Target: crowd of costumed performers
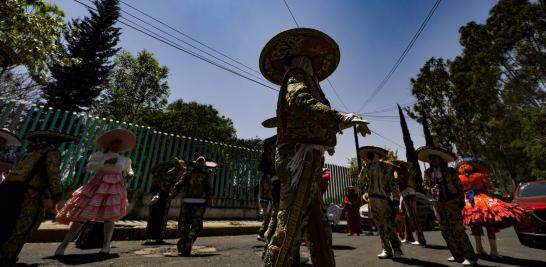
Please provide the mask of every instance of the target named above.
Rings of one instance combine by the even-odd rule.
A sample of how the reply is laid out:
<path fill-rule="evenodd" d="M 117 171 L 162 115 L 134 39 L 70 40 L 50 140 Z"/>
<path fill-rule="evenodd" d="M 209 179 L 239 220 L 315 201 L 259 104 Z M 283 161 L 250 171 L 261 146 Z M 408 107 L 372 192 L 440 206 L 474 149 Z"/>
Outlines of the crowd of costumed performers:
<path fill-rule="evenodd" d="M 489 166 L 484 162 L 476 158 L 470 157 L 463 157 L 458 161 L 457 166 L 458 174 L 465 193 L 465 205 L 462 211 L 464 225 L 471 228 L 471 232 L 475 239 L 476 251 L 478 255 L 485 255 L 481 239 L 485 227 L 491 250 L 489 255 L 493 258 L 499 257 L 496 241 L 496 233 L 501 229 L 509 227 L 515 224 L 524 214 L 524 210 L 514 204 L 505 202 L 492 194 L 494 188 L 488 176 L 491 170 Z"/>

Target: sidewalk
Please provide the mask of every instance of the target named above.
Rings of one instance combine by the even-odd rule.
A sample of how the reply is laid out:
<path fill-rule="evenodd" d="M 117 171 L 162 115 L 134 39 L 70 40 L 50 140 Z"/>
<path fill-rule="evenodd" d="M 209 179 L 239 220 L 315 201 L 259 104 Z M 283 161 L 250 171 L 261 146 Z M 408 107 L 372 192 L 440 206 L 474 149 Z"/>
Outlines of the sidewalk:
<path fill-rule="evenodd" d="M 243 220 L 211 220 L 209 221 L 204 221 L 204 226 L 200 236 L 227 236 L 256 234 L 261 224 L 261 221 Z M 142 220 L 121 220 L 116 223 L 116 228 L 113 237 L 114 240 L 142 240 L 146 239 L 146 221 Z M 34 233 L 30 242 L 61 242 L 68 230 L 68 226 L 48 220 L 42 223 L 37 231 Z M 167 224 L 167 229 L 165 235 L 165 239 L 178 238 L 177 229 L 177 222 L 171 219 Z M 336 229 L 341 229 L 346 226 L 346 222 L 342 220 Z"/>

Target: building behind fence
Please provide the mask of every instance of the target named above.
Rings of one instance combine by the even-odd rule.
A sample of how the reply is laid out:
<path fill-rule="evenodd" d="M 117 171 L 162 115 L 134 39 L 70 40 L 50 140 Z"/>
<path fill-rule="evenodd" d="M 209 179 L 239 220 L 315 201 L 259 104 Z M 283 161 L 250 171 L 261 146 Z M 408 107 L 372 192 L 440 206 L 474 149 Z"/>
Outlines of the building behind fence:
<path fill-rule="evenodd" d="M 239 203 L 246 206 L 253 205 L 260 175 L 257 169 L 260 151 L 256 150 L 188 137 L 158 132 L 150 128 L 128 123 L 114 121 L 92 116 L 84 113 L 74 113 L 2 99 L 0 97 L 0 127 L 6 128 L 15 133 L 22 139 L 26 133 L 37 130 L 56 129 L 63 133 L 79 136 L 80 140 L 76 142 L 66 143 L 61 146 L 62 153 L 61 172 L 67 195 L 89 179 L 89 174 L 85 170 L 85 165 L 88 157 L 97 150 L 94 140 L 101 133 L 109 129 L 120 127 L 126 128 L 134 132 L 137 138 L 136 148 L 124 154 L 132 159 L 136 177 L 129 183 L 129 190 L 146 193 L 150 190 L 152 178 L 149 171 L 153 166 L 161 162 L 170 160 L 176 157 L 182 159 L 194 159 L 199 155 L 204 155 L 218 163 L 218 167 L 213 172 L 213 199 L 229 201 L 213 201 L 213 206 L 219 207 L 228 203 Z M 344 188 L 354 183 L 354 178 L 349 177 L 349 168 L 330 164 L 325 164 L 331 171 L 331 178 L 328 191 L 324 196 L 325 203 L 341 203 Z M 17 153 L 22 155 L 26 150 L 26 140 Z"/>

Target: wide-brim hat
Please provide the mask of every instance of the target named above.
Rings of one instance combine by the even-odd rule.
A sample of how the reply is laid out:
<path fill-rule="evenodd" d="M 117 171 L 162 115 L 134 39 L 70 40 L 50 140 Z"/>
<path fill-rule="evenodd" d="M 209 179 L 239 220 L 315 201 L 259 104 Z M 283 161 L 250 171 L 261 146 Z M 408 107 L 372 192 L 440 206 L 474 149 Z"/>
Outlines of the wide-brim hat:
<path fill-rule="evenodd" d="M 196 159 L 196 160 L 188 162 L 194 165 L 209 168 L 213 168 L 217 167 L 217 163 L 213 161 L 209 160 L 202 156 L 201 156 Z"/>
<path fill-rule="evenodd" d="M 274 117 L 267 119 L 262 122 L 262 126 L 266 128 L 276 128 L 277 126 L 277 117 Z"/>
<path fill-rule="evenodd" d="M 8 129 L 3 128 L 1 129 L 0 130 L 0 138 L 5 139 L 6 141 L 5 145 L 20 146 L 22 145 L 22 143 L 20 139 L 13 133 L 8 130 Z"/>
<path fill-rule="evenodd" d="M 408 169 L 409 167 L 409 166 L 408 162 L 400 160 L 391 160 L 390 162 L 395 165 L 401 168 Z"/>
<path fill-rule="evenodd" d="M 340 58 L 340 51 L 336 42 L 326 34 L 318 30 L 307 28 L 294 28 L 282 32 L 273 37 L 265 46 L 261 51 L 259 63 L 261 74 L 268 80 L 275 84 L 280 85 L 282 82 L 286 71 L 285 66 L 290 59 L 299 56 L 307 56 L 311 61 L 313 69 L 319 81 L 322 81 L 332 74 L 339 64 Z"/>
<path fill-rule="evenodd" d="M 423 146 L 423 147 L 418 148 L 416 151 L 418 159 L 421 161 L 429 163 L 430 161 L 429 157 L 433 155 L 437 156 L 443 159 L 446 163 L 452 162 L 456 160 L 456 155 L 449 151 L 438 147 Z"/>
<path fill-rule="evenodd" d="M 30 132 L 25 135 L 26 139 L 32 141 L 33 141 L 37 139 L 47 139 L 48 141 L 65 142 L 75 142 L 79 140 L 79 138 L 75 136 L 70 135 L 61 133 L 54 129 L 49 129 L 51 130 L 42 130 Z"/>
<path fill-rule="evenodd" d="M 136 138 L 135 134 L 131 131 L 123 128 L 117 128 L 105 132 L 96 139 L 96 143 L 99 147 L 104 148 L 108 146 L 113 140 L 119 140 L 122 142 L 119 153 L 122 153 L 134 149 L 136 144 Z"/>
<path fill-rule="evenodd" d="M 478 172 L 481 173 L 486 173 L 486 174 L 491 172 L 491 169 L 489 165 L 485 162 L 477 158 L 473 157 L 461 157 L 457 162 L 457 170 L 461 166 L 466 164 L 469 165 Z"/>
<path fill-rule="evenodd" d="M 378 155 L 379 155 L 380 158 L 384 158 L 387 156 L 388 152 L 389 151 L 385 149 L 380 147 L 374 146 L 363 146 L 358 149 L 358 152 L 361 158 L 363 159 L 367 159 L 367 154 L 370 152 L 372 152 Z"/>

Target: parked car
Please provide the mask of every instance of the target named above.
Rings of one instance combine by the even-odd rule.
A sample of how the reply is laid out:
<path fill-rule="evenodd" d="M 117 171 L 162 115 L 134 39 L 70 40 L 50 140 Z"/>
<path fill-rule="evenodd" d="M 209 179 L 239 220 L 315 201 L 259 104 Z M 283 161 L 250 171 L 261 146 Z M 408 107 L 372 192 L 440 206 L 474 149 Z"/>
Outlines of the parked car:
<path fill-rule="evenodd" d="M 528 215 L 525 219 L 516 224 L 514 227 L 521 244 L 530 247 L 546 249 L 546 181 L 535 181 L 531 182 L 520 183 L 515 192 L 513 202 L 525 210 Z"/>
<path fill-rule="evenodd" d="M 417 210 L 419 218 L 419 221 L 424 230 L 431 230 L 435 229 L 436 224 L 435 219 L 433 208 L 433 201 L 434 200 L 419 192 L 418 191 L 416 195 L 417 205 Z M 375 228 L 373 221 L 369 217 L 369 213 L 368 204 L 364 204 L 364 205 L 360 207 L 360 213 L 361 221 L 363 229 L 370 229 L 370 227 Z M 395 198 L 394 200 L 397 204 L 400 200 Z"/>

